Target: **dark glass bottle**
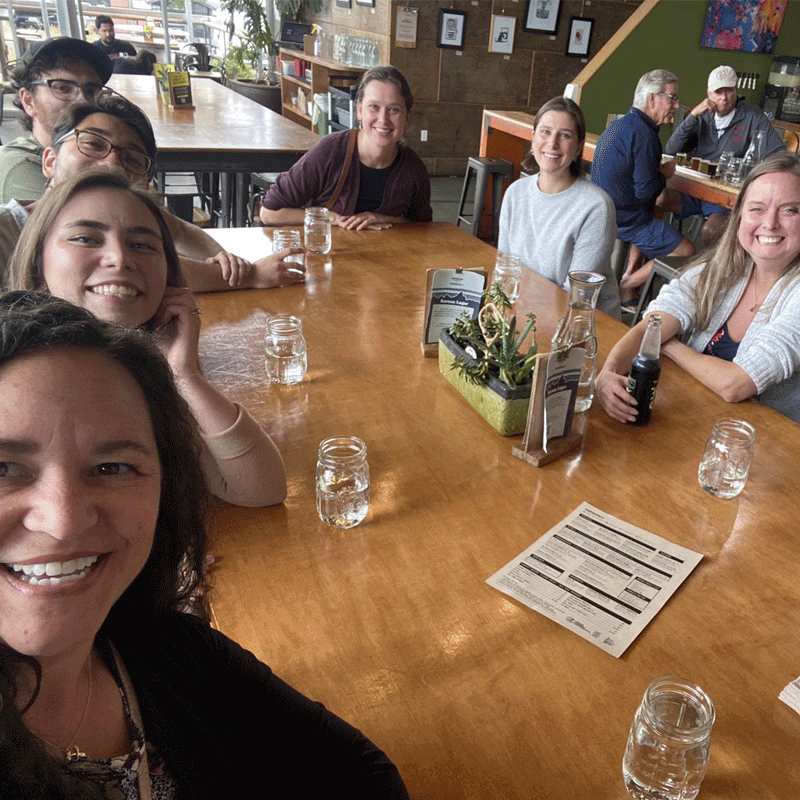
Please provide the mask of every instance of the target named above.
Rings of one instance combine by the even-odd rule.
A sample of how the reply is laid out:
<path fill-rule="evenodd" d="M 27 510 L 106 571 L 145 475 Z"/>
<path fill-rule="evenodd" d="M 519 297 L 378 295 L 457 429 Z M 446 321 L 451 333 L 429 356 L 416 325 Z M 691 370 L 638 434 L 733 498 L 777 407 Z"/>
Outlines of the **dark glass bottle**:
<path fill-rule="evenodd" d="M 647 327 L 637 356 L 633 359 L 627 382 L 627 390 L 637 401 L 638 415 L 634 425 L 643 426 L 649 423 L 661 370 L 660 359 L 662 317 L 656 313 L 649 316 Z"/>

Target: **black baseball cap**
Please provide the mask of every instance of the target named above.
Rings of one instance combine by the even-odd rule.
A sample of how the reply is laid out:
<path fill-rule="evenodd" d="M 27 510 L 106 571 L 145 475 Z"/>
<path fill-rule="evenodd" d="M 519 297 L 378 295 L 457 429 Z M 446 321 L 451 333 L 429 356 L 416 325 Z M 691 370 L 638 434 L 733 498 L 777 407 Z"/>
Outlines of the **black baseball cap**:
<path fill-rule="evenodd" d="M 41 57 L 61 57 L 78 61 L 85 61 L 93 67 L 100 77 L 103 84 L 107 83 L 113 72 L 113 64 L 110 58 L 99 48 L 83 40 L 70 37 L 59 37 L 36 43 L 27 50 L 19 63 L 26 71 Z"/>

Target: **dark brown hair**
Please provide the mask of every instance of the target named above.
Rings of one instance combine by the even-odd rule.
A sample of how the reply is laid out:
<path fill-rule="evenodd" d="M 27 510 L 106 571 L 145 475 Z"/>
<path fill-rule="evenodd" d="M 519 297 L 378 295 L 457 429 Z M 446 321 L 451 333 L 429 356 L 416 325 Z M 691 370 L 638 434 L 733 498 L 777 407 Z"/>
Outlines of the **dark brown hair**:
<path fill-rule="evenodd" d="M 580 147 L 578 156 L 569 166 L 570 174 L 578 178 L 582 173 L 582 150 L 586 134 L 586 125 L 584 116 L 579 106 L 571 99 L 559 96 L 548 101 L 540 108 L 535 117 L 534 124 L 534 133 L 544 114 L 550 111 L 562 112 L 571 116 L 575 124 Z M 538 165 L 531 149 L 521 165 L 526 172 L 533 173 L 538 172 Z"/>

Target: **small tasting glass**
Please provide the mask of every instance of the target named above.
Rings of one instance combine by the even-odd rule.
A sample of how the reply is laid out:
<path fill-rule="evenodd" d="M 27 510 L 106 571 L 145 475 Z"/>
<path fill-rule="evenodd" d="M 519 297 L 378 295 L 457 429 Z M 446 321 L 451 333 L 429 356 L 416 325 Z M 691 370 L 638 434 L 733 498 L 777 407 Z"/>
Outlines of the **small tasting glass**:
<path fill-rule="evenodd" d="M 360 524 L 366 516 L 369 508 L 369 491 L 370 481 L 369 468 L 366 458 L 367 449 L 365 444 L 360 438 L 344 436 L 328 438 L 320 443 L 316 474 L 316 502 L 318 514 L 321 520 L 332 527 L 347 529 Z"/>
<path fill-rule="evenodd" d="M 519 294 L 519 290 L 522 273 L 522 265 L 520 260 L 515 256 L 503 253 L 498 251 L 495 264 L 493 276 L 493 283 L 499 282 L 503 288 L 511 303 L 515 302 Z"/>
<path fill-rule="evenodd" d="M 272 235 L 272 252 L 275 253 L 288 248 L 302 248 L 301 236 L 299 231 L 291 229 L 275 229 Z M 287 256 L 284 260 L 289 262 L 304 264 L 304 255 L 300 253 Z"/>
<path fill-rule="evenodd" d="M 728 499 L 736 497 L 744 488 L 752 461 L 754 449 L 755 429 L 749 422 L 725 417 L 717 422 L 706 444 L 698 470 L 699 485 L 707 492 L 717 497 Z"/>
<path fill-rule="evenodd" d="M 307 368 L 306 344 L 302 331 L 302 322 L 298 317 L 285 314 L 270 317 L 267 321 L 267 330 L 265 348 L 265 366 L 268 377 L 272 382 L 288 385 L 299 383 L 304 379 Z"/>

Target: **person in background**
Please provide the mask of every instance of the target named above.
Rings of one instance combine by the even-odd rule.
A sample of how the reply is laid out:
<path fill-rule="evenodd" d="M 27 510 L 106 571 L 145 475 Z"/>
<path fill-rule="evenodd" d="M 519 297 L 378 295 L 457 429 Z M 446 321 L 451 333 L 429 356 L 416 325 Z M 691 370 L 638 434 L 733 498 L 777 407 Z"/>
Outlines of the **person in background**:
<path fill-rule="evenodd" d="M 523 165 L 526 169 L 537 168 L 537 174 L 513 182 L 505 193 L 501 210 L 498 249 L 519 258 L 525 266 L 564 288 L 569 288 L 569 272 L 587 270 L 603 274 L 606 278 L 598 300 L 598 307 L 618 319 L 620 315 L 619 291 L 616 277 L 610 268 L 610 258 L 616 234 L 615 209 L 610 197 L 601 189 L 586 179 L 582 173 L 582 155 L 586 127 L 581 108 L 569 98 L 556 97 L 544 104 L 535 117 L 531 151 Z"/>
<path fill-rule="evenodd" d="M 747 103 L 737 96 L 738 76 L 732 67 L 722 65 L 713 69 L 708 77 L 706 98 L 689 111 L 683 121 L 674 131 L 664 147 L 666 153 L 672 155 L 683 153 L 714 162 L 726 151 L 739 158 L 744 156 L 756 132 L 762 132 L 764 140 L 762 156 L 785 149 L 782 140 L 762 110 Z M 661 206 L 677 214 L 678 218 L 701 215 L 705 220 L 702 231 L 703 243 L 707 246 L 716 242 L 721 235 L 730 212 L 722 206 L 671 191 L 670 198 Z"/>
<path fill-rule="evenodd" d="M 596 381 L 596 393 L 607 414 L 622 422 L 633 422 L 637 417 L 636 401 L 626 392 L 626 375 L 639 348 L 651 313 L 662 315 L 662 352 L 726 401 L 737 402 L 753 397 L 800 423 L 800 156 L 783 151 L 769 156 L 752 170 L 745 182 L 719 244 L 705 261 L 694 264 L 663 289 L 647 308 L 647 316 L 620 339 L 612 349 Z M 678 337 L 689 337 L 684 345 Z"/>
<path fill-rule="evenodd" d="M 689 256 L 695 253 L 695 246 L 677 230 L 654 215 L 656 201 L 665 189 L 667 178 L 674 174 L 675 164 L 672 160 L 661 165 L 662 149 L 658 133 L 660 125 L 670 123 L 679 104 L 677 76 L 667 70 L 657 69 L 643 75 L 637 84 L 632 108 L 622 118 L 612 121 L 597 140 L 590 178 L 611 196 L 616 210 L 617 238 L 631 245 L 629 259 L 620 283 L 620 296 L 623 304 L 633 303 L 652 266 L 653 259 L 660 256 Z M 647 262 L 640 266 L 642 254 Z"/>
<path fill-rule="evenodd" d="M 95 27 L 99 38 L 93 44 L 107 55 L 112 60 L 122 56 L 136 56 L 137 52 L 132 44 L 116 39 L 114 23 L 111 17 L 107 15 L 97 15 L 95 23 Z"/>
<path fill-rule="evenodd" d="M 146 189 L 154 171 L 157 153 L 153 130 L 144 112 L 121 96 L 114 94 L 100 97 L 95 104 L 79 104 L 72 106 L 56 125 L 53 135 L 54 144 L 45 150 L 41 169 L 47 178 L 56 184 L 93 165 L 106 164 L 122 168 L 133 183 Z M 214 291 L 232 288 L 267 288 L 299 282 L 304 279 L 304 266 L 284 260 L 292 251 L 271 254 L 253 263 L 225 251 L 202 229 L 165 211 L 165 217 L 174 238 L 188 286 L 192 291 Z M 0 268 L 4 271 L 22 228 L 35 206 L 35 201 L 10 201 L 0 207 Z"/>
<path fill-rule="evenodd" d="M 303 224 L 305 207 L 324 206 L 329 208 L 332 223 L 347 229 L 383 229 L 395 224 L 432 221 L 430 182 L 426 168 L 416 153 L 401 142 L 412 116 L 413 96 L 404 76 L 393 66 L 371 68 L 362 76 L 357 95 L 357 116 L 361 126 L 358 132 L 347 130 L 331 134 L 320 141 L 286 172 L 282 173 L 261 199 L 260 221 L 268 225 Z"/>
<path fill-rule="evenodd" d="M 14 104 L 22 110 L 21 123 L 32 134 L 15 139 L 0 149 L 0 202 L 7 203 L 11 200 L 35 200 L 42 196 L 46 181 L 41 168 L 41 161 L 44 148 L 50 145 L 52 129 L 58 119 L 70 105 L 82 101 L 92 101 L 110 90 L 103 88 L 112 74 L 112 63 L 106 55 L 90 44 L 81 40 L 67 37 L 60 37 L 38 43 L 30 47 L 20 61 L 11 70 L 11 84 L 15 93 Z"/>
<path fill-rule="evenodd" d="M 362 732 L 283 682 L 252 654 L 210 626 L 207 596 L 205 515 L 208 501 L 188 413 L 175 388 L 167 363 L 148 338 L 101 320 L 67 302 L 20 293 L 0 298 L 0 483 L 2 487 L 0 554 L 4 576 L 0 584 L 0 795 L 17 800 L 120 798 L 245 798 L 267 784 L 289 786 L 294 797 L 321 797 L 337 793 L 365 800 L 409 800 L 396 766 Z"/>
<path fill-rule="evenodd" d="M 143 75 L 148 76 L 153 74 L 154 66 L 157 61 L 155 54 L 147 50 L 142 50 L 134 57 L 118 56 L 113 62 L 113 72 L 116 74 L 126 74 Z"/>
<path fill-rule="evenodd" d="M 285 469 L 277 447 L 246 410 L 226 398 L 201 374 L 198 352 L 200 328 L 199 309 L 190 291 L 185 288 L 172 238 L 158 206 L 147 192 L 132 188 L 122 171 L 98 167 L 80 172 L 49 190 L 24 228 L 9 265 L 9 286 L 13 289 L 45 291 L 86 308 L 100 318 L 134 328 L 156 331 L 177 383 L 192 412 L 203 444 L 202 461 L 209 488 L 219 497 L 239 506 L 263 506 L 282 502 L 286 495 Z"/>

